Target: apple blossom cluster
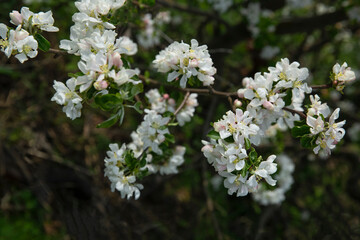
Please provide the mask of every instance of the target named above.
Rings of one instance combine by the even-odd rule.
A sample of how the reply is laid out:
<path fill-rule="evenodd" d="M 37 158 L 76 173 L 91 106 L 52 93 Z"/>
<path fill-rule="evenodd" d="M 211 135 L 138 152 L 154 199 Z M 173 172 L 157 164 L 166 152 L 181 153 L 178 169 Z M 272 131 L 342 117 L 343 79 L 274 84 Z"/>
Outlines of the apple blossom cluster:
<path fill-rule="evenodd" d="M 160 44 L 160 38 L 162 34 L 161 29 L 164 24 L 167 24 L 171 21 L 170 12 L 166 11 L 162 12 L 159 12 L 153 19 L 151 14 L 149 13 L 145 14 L 141 19 L 144 26 L 144 27 L 137 36 L 138 43 L 144 48 L 150 48 Z"/>
<path fill-rule="evenodd" d="M 253 118 L 253 122 L 260 127 L 259 136 L 265 136 L 265 133 L 275 122 L 280 129 L 285 130 L 294 126 L 294 121 L 300 120 L 298 116 L 282 109 L 285 107 L 299 111 L 303 110 L 302 105 L 305 97 L 305 93 L 310 93 L 311 89 L 304 81 L 309 75 L 307 68 L 299 68 L 299 62 L 294 62 L 290 63 L 288 59 L 285 58 L 276 63 L 276 67 L 269 67 L 269 72 L 255 74 L 254 78 L 247 77 L 243 79 L 244 88 L 238 90 L 238 96 L 243 99 L 243 101 L 247 103 L 246 109 Z M 261 142 L 256 142 L 257 144 Z"/>
<path fill-rule="evenodd" d="M 34 13 L 26 7 L 22 7 L 19 13 L 16 9 L 10 13 L 11 23 L 16 26 L 15 30 L 9 27 L 2 23 L 0 23 L 0 47 L 1 51 L 5 53 L 8 58 L 13 54 L 22 64 L 30 58 L 36 57 L 38 52 L 37 50 L 39 45 L 38 40 L 42 41 L 43 37 L 37 31 L 57 32 L 59 29 L 53 25 L 54 21 L 51 10 L 45 13 L 44 12 Z"/>
<path fill-rule="evenodd" d="M 165 49 L 158 54 L 153 62 L 155 68 L 160 72 L 165 73 L 170 72 L 167 78 L 167 82 L 178 81 L 181 75 L 180 84 L 179 82 L 181 88 L 185 88 L 188 80 L 192 77 L 196 77 L 205 86 L 209 86 L 213 84 L 214 80 L 213 76 L 216 72 L 216 68 L 212 67 L 213 63 L 209 53 L 206 45 L 199 46 L 198 41 L 192 38 L 191 42 L 191 46 L 185 43 L 181 42 L 175 42 L 171 44 Z"/>
<path fill-rule="evenodd" d="M 285 194 L 290 188 L 294 180 L 293 179 L 292 174 L 295 168 L 295 166 L 291 159 L 285 154 L 282 154 L 277 156 L 276 160 L 275 160 L 278 165 L 279 171 L 273 178 L 277 181 L 277 185 L 275 189 L 267 189 L 265 185 L 263 184 L 260 185 L 257 192 L 254 192 L 252 195 L 255 201 L 259 202 L 261 205 L 280 204 L 285 200 Z"/>
<path fill-rule="evenodd" d="M 341 92 L 344 89 L 345 85 L 346 84 L 350 82 L 355 80 L 355 74 L 347 64 L 345 61 L 341 66 L 337 62 L 333 67 L 331 77 L 332 83 L 336 90 Z"/>
<path fill-rule="evenodd" d="M 152 89 L 146 93 L 146 97 L 147 97 L 149 102 L 151 105 L 151 109 L 161 114 L 168 112 L 174 113 L 175 111 L 175 107 L 176 103 L 174 99 L 169 96 L 170 95 L 166 93 L 162 95 L 160 94 L 158 89 Z M 184 107 L 175 115 L 176 119 L 179 125 L 180 126 L 184 126 L 185 123 L 190 121 L 191 119 L 194 115 L 195 109 L 198 105 L 197 96 L 199 96 L 195 93 L 191 93 L 187 99 L 186 99 Z"/>
<path fill-rule="evenodd" d="M 81 72 L 75 78 L 76 89 L 81 93 L 91 91 L 94 89 L 100 94 L 104 95 L 108 94 L 111 88 L 118 90 L 123 86 L 129 84 L 136 85 L 142 82 L 134 79 L 139 73 L 139 69 L 131 69 L 125 57 L 133 55 L 137 52 L 137 45 L 129 38 L 125 36 L 117 38 L 117 33 L 113 30 L 116 26 L 103 20 L 109 14 L 124 5 L 124 0 L 117 0 L 97 1 L 83 0 L 74 3 L 80 12 L 73 14 L 73 20 L 75 23 L 70 30 L 70 40 L 60 40 L 60 47 L 70 53 L 81 57 L 78 63 L 78 67 Z M 126 90 L 120 90 L 122 98 L 127 98 Z M 72 116 L 80 116 L 81 107 L 78 107 L 78 113 Z M 58 100 L 57 103 L 62 104 Z"/>
<path fill-rule="evenodd" d="M 277 171 L 277 165 L 274 161 L 276 156 L 272 155 L 263 161 L 262 156 L 258 156 L 257 152 L 251 147 L 251 143 L 257 143 L 259 127 L 252 123 L 253 119 L 248 111 L 243 112 L 241 109 L 236 109 L 236 113 L 229 111 L 224 115 L 222 119 L 214 123 L 214 131 L 209 136 L 211 142 L 203 141 L 204 146 L 201 150 L 209 163 L 213 166 L 220 176 L 224 177 L 224 185 L 228 190 L 229 195 L 236 193 L 237 196 L 244 196 L 251 192 L 256 192 L 261 181 L 265 180 L 269 185 L 274 186 L 277 182 L 270 176 Z"/>
<path fill-rule="evenodd" d="M 140 190 L 144 187 L 140 184 L 136 183 L 136 179 L 140 179 L 149 174 L 154 174 L 158 172 L 162 175 L 165 175 L 178 173 L 178 167 L 184 163 L 185 146 L 177 146 L 173 149 L 169 148 L 169 144 L 174 142 L 167 126 L 170 121 L 170 117 L 163 117 L 154 110 L 145 109 L 146 114 L 143 121 L 135 131 L 131 133 L 132 142 L 126 145 L 124 143 L 119 151 L 118 144 L 110 144 L 111 151 L 107 152 L 108 156 L 105 160 L 105 174 L 109 179 L 111 183 L 111 191 L 118 190 L 121 194 L 122 198 L 130 198 L 134 195 L 136 200 L 140 195 Z"/>
<path fill-rule="evenodd" d="M 330 114 L 330 110 L 326 103 L 321 103 L 319 96 L 315 95 L 316 96 L 310 96 L 311 103 L 310 107 L 307 112 L 307 116 L 306 121 L 307 126 L 299 127 L 299 128 L 304 130 L 308 129 L 309 133 L 303 135 L 302 137 L 303 141 L 309 141 L 312 146 L 314 146 L 314 153 L 324 157 L 331 155 L 331 150 L 335 148 L 336 144 L 343 138 L 345 134 L 345 130 L 342 128 L 346 122 L 345 120 L 339 122 L 335 122 L 336 119 L 338 119 L 340 109 L 338 108 L 333 112 L 329 118 L 329 122 L 325 120 Z"/>

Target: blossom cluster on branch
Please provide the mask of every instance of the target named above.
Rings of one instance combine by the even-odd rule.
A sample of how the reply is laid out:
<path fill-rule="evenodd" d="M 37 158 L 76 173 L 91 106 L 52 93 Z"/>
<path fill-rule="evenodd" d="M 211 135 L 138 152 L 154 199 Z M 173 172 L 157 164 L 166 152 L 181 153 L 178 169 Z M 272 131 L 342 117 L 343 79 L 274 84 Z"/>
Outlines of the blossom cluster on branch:
<path fill-rule="evenodd" d="M 30 58 L 36 57 L 38 53 L 37 50 L 39 46 L 41 50 L 47 50 L 50 45 L 48 42 L 39 32 L 43 31 L 52 32 L 56 32 L 60 30 L 57 27 L 53 26 L 54 22 L 51 11 L 45 12 L 34 13 L 26 7 L 22 7 L 19 13 L 16 9 L 10 13 L 11 23 L 16 26 L 15 30 L 9 27 L 2 23 L 0 23 L 0 38 L 1 36 L 0 45 L 1 51 L 5 53 L 8 58 L 13 54 L 22 64 Z"/>
<path fill-rule="evenodd" d="M 339 117 L 340 108 L 336 108 L 332 114 L 327 104 L 321 102 L 319 95 L 310 95 L 315 88 L 309 87 L 306 82 L 310 71 L 285 57 L 264 73 L 258 72 L 252 77 L 247 77 L 242 80 L 242 87 L 235 93 L 217 91 L 213 88 L 216 70 L 206 45 L 200 45 L 196 39 L 192 39 L 190 44 L 175 41 L 159 53 L 152 62 L 154 68 L 160 73 L 165 74 L 170 87 L 177 89 L 176 93 L 165 90 L 153 88 L 144 93 L 144 84 L 148 84 L 147 79 L 139 79 L 140 70 L 131 67 L 132 57 L 138 50 L 137 44 L 127 36 L 118 36 L 115 25 L 112 21 L 113 13 L 125 5 L 125 0 L 81 0 L 74 3 L 78 10 L 72 17 L 74 24 L 70 30 L 70 39 L 61 40 L 59 47 L 69 54 L 77 56 L 79 73 L 69 74 L 69 79 L 65 83 L 54 80 L 55 93 L 51 100 L 62 106 L 67 117 L 74 119 L 81 117 L 81 110 L 84 104 L 91 103 L 102 110 L 110 113 L 110 117 L 96 127 L 110 127 L 118 122 L 122 123 L 125 116 L 125 108 L 133 109 L 143 116 L 136 130 L 131 133 L 131 143 L 111 143 L 104 162 L 105 166 L 104 174 L 110 181 L 111 191 L 119 190 L 121 197 L 138 199 L 144 186 L 139 181 L 150 174 L 176 174 L 185 160 L 186 148 L 177 144 L 172 128 L 183 127 L 193 118 L 198 104 L 198 92 L 227 97 L 233 109 L 226 112 L 221 119 L 213 123 L 201 150 L 209 163 L 222 178 L 229 195 L 244 196 L 251 193 L 256 201 L 264 205 L 282 203 L 293 181 L 294 164 L 288 156 L 271 154 L 265 158 L 258 153 L 256 147 L 268 138 L 270 131 L 285 131 L 291 129 L 292 137 L 299 138 L 302 146 L 310 149 L 321 156 L 328 156 L 345 135 L 344 125 L 346 121 L 335 122 Z M 14 30 L 4 24 L 0 24 L 0 47 L 7 57 L 14 55 L 21 63 L 36 56 L 38 47 L 46 52 L 51 44 L 38 32 L 45 31 L 54 32 L 60 30 L 54 24 L 51 11 L 34 13 L 24 6 L 20 12 L 14 11 L 10 14 L 11 22 L 18 27 Z M 159 42 L 160 30 L 155 28 L 170 21 L 168 13 L 164 12 L 152 19 L 150 14 L 142 18 L 146 30 L 138 36 L 138 40 L 145 48 L 155 45 Z M 342 92 L 346 84 L 355 80 L 355 74 L 346 62 L 341 65 L 337 63 L 333 66 L 329 81 L 324 87 Z M 260 5 L 250 3 L 248 7 L 252 11 L 246 14 L 250 30 L 255 37 L 260 32 L 256 27 L 264 13 L 260 11 Z M 233 1 L 228 1 L 218 11 L 225 11 Z M 304 105 L 309 94 L 310 105 Z M 218 4 L 217 0 L 208 2 Z M 190 87 L 208 87 L 196 89 Z M 232 101 L 235 94 L 238 98 Z"/>

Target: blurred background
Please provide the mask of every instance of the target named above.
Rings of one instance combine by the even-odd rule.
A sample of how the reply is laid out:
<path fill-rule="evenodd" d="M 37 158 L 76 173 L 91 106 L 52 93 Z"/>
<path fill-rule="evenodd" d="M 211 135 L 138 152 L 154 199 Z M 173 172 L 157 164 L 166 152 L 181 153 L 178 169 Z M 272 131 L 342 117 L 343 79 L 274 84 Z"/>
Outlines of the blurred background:
<path fill-rule="evenodd" d="M 139 44 L 139 52 L 134 56 L 132 66 L 160 81 L 167 76 L 155 72 L 151 64 L 157 53 L 174 41 L 190 42 L 193 38 L 208 46 L 217 71 L 215 88 L 224 91 L 235 91 L 240 88 L 242 79 L 264 71 L 285 56 L 310 70 L 309 85 L 327 84 L 333 64 L 347 62 L 357 75 L 357 80 L 345 89 L 344 94 L 328 89 L 314 91 L 333 109 L 341 107 L 340 120 L 346 119 L 346 136 L 327 160 L 314 156 L 311 150 L 303 149 L 289 132 L 278 133 L 269 143 L 260 146 L 259 151 L 264 154 L 285 152 L 295 162 L 294 182 L 281 205 L 261 206 L 249 196 L 239 198 L 229 195 L 200 151 L 210 123 L 219 119 L 231 107 L 225 98 L 199 96 L 199 104 L 192 122 L 174 132 L 178 143 L 187 147 L 186 160 L 178 174 L 168 176 L 152 175 L 143 179 L 144 188 L 138 201 L 121 199 L 119 192 L 110 192 L 110 183 L 103 175 L 104 159 L 109 143 L 130 142 L 130 134 L 142 119 L 135 111 L 127 111 L 125 120 L 121 127 L 115 125 L 109 129 L 99 129 L 95 126 L 108 118 L 108 114 L 90 106 L 83 107 L 82 118 L 71 121 L 62 111 L 60 106 L 50 100 L 54 93 L 52 86 L 54 80 L 66 82 L 69 73 L 77 73 L 78 57 L 40 52 L 36 58 L 21 64 L 13 57 L 9 59 L 1 52 L 0 61 L 0 239 L 204 239 L 360 239 L 360 120 L 359 107 L 360 83 L 360 1 L 275 0 L 271 1 L 217 0 L 158 0 L 128 1 L 125 6 L 117 11 L 113 20 L 120 35 L 127 35 Z M 58 49 L 59 41 L 68 38 L 72 15 L 77 11 L 72 0 L 9 0 L 1 2 L 0 22 L 10 26 L 9 13 L 26 5 L 34 12 L 52 10 L 56 25 L 61 30 L 57 33 L 43 33 L 54 49 Z M 149 26 L 147 19 L 153 19 L 153 25 Z M 147 85 L 145 91 L 153 87 Z"/>

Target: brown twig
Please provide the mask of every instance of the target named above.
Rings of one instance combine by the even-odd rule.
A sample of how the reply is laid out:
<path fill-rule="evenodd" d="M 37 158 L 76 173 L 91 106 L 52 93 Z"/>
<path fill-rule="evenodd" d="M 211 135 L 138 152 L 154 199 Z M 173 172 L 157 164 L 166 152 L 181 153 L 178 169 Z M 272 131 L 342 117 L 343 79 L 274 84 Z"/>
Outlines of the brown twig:
<path fill-rule="evenodd" d="M 332 84 L 328 83 L 330 84 L 319 85 L 309 86 L 313 89 L 327 89 L 332 87 Z"/>
<path fill-rule="evenodd" d="M 183 100 L 179 106 L 174 113 L 175 117 L 181 109 L 182 109 L 190 95 L 190 92 L 186 92 L 186 94 Z"/>
<path fill-rule="evenodd" d="M 146 83 L 149 83 L 155 85 L 161 85 L 165 87 L 174 89 L 185 92 L 196 93 L 206 95 L 214 95 L 226 97 L 231 96 L 237 96 L 237 92 L 224 92 L 216 90 L 211 87 L 208 88 L 210 89 L 196 88 L 181 88 L 174 86 L 173 86 L 166 84 L 162 84 L 162 83 L 152 79 L 146 77 L 142 75 L 139 75 L 139 79 Z"/>
<path fill-rule="evenodd" d="M 302 112 L 292 109 L 285 107 L 283 107 L 283 110 L 287 111 L 294 114 L 298 114 L 301 118 L 306 119 L 306 115 Z"/>
<path fill-rule="evenodd" d="M 66 55 L 67 53 L 68 52 L 59 49 L 55 49 L 51 48 L 48 50 L 48 52 L 53 53 L 59 55 Z"/>

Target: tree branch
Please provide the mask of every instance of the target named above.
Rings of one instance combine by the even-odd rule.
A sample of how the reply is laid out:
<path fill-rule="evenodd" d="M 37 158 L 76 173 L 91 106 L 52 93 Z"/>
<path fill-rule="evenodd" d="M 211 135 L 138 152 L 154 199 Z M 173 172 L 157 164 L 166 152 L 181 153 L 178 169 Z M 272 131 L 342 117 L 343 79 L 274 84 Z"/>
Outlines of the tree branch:
<path fill-rule="evenodd" d="M 282 108 L 282 109 L 289 112 L 294 114 L 298 114 L 301 118 L 306 119 L 306 115 L 302 112 L 292 109 L 285 107 Z"/>
<path fill-rule="evenodd" d="M 319 85 L 309 86 L 313 89 L 327 89 L 332 87 L 332 85 L 330 82 L 329 84 Z"/>
<path fill-rule="evenodd" d="M 193 8 L 172 2 L 164 0 L 157 0 L 156 2 L 161 5 L 167 7 L 172 8 L 177 10 L 194 14 L 204 16 L 210 19 L 214 19 L 219 22 L 227 26 L 229 26 L 229 24 L 220 17 L 217 14 L 200 10 L 196 8 Z"/>
<path fill-rule="evenodd" d="M 162 83 L 152 79 L 146 77 L 142 75 L 139 75 L 139 79 L 143 81 L 145 83 L 149 83 L 155 85 L 161 85 L 167 88 L 171 88 L 180 91 L 185 92 L 196 93 L 204 95 L 215 95 L 224 97 L 233 96 L 237 96 L 237 92 L 224 92 L 216 90 L 211 87 L 208 88 L 210 89 L 198 88 L 181 88 L 174 86 L 166 84 L 162 84 Z"/>
<path fill-rule="evenodd" d="M 186 92 L 186 94 L 183 100 L 179 106 L 174 113 L 175 117 L 181 109 L 182 109 L 190 95 L 190 92 Z"/>

